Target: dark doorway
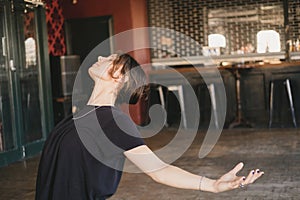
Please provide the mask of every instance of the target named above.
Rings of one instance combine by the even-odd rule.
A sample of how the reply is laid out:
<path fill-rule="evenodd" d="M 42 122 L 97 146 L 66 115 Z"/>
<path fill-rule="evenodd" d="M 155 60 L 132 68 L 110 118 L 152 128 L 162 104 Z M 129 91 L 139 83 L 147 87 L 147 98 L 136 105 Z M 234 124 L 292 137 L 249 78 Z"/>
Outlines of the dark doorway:
<path fill-rule="evenodd" d="M 66 25 L 66 38 L 67 48 L 68 54 L 79 55 L 82 62 L 92 49 L 105 40 L 109 38 L 112 34 L 112 20 L 111 16 L 102 16 L 100 17 L 84 18 L 72 19 L 66 20 L 65 27 Z M 101 52 L 99 52 L 100 55 L 107 56 L 111 54 L 112 50 L 112 45 L 110 40 L 103 45 L 104 48 L 101 48 Z"/>
<path fill-rule="evenodd" d="M 97 49 L 97 55 L 108 56 L 113 52 L 112 45 L 113 47 L 111 40 L 106 40 L 112 36 L 112 16 L 102 16 L 100 17 L 83 18 L 69 19 L 65 21 L 65 27 L 67 51 L 67 55 L 63 56 L 50 56 L 51 68 L 52 94 L 54 98 L 53 104 L 54 112 L 55 124 L 71 113 L 73 106 L 79 107 L 86 104 L 86 100 L 89 96 L 93 87 L 93 83 L 88 74 L 88 68 L 98 59 L 93 55 L 83 66 L 83 62 L 87 56 L 95 47 L 101 43 L 101 48 Z M 64 92 L 64 88 L 70 88 Z M 78 55 L 81 60 L 78 62 Z M 78 70 L 78 63 L 81 65 Z M 77 83 L 75 86 L 75 79 Z M 104 44 L 103 41 L 107 41 Z M 73 101 L 75 99 L 78 101 Z"/>

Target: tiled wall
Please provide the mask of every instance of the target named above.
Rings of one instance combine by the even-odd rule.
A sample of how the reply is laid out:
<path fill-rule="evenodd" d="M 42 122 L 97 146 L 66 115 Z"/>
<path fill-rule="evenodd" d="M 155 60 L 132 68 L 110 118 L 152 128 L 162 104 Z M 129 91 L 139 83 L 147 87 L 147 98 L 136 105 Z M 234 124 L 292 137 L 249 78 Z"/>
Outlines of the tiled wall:
<path fill-rule="evenodd" d="M 289 16 L 290 34 L 290 38 L 292 41 L 296 41 L 298 38 L 300 41 L 300 1 L 298 0 L 289 0 Z"/>
<path fill-rule="evenodd" d="M 249 43 L 253 46 L 255 52 L 256 42 L 256 34 L 261 30 L 274 30 L 280 34 L 281 46 L 283 52 L 285 48 L 284 23 L 283 0 L 247 0 L 249 1 L 235 0 L 228 1 L 220 0 L 208 0 L 204 1 L 198 0 L 148 0 L 148 7 L 149 25 L 151 26 L 171 29 L 187 35 L 196 41 L 202 46 L 208 46 L 208 35 L 215 33 L 223 34 L 226 39 L 226 47 L 221 51 L 225 54 L 235 54 Z M 153 45 L 159 48 L 152 50 L 152 58 L 160 58 L 182 56 L 193 56 L 202 55 L 202 49 L 198 46 L 185 41 L 184 37 L 179 37 L 172 33 L 166 32 L 162 29 L 152 31 L 150 38 Z M 300 37 L 300 0 L 289 0 L 289 7 L 290 31 L 290 38 L 294 41 Z M 166 45 L 175 50 L 178 54 L 162 50 Z"/>

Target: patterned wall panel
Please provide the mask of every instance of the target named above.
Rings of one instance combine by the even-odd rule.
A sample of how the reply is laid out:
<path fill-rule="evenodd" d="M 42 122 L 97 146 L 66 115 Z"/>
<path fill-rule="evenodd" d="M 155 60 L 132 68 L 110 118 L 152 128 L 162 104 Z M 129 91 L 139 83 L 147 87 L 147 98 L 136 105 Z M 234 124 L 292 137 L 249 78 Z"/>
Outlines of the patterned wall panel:
<path fill-rule="evenodd" d="M 35 28 L 34 25 L 34 13 L 32 12 L 27 12 L 29 13 L 25 13 L 24 18 L 24 31 L 25 35 L 26 35 L 30 33 L 35 33 L 34 28 Z"/>
<path fill-rule="evenodd" d="M 46 0 L 47 5 L 46 14 L 46 19 L 48 31 L 48 39 L 49 53 L 54 56 L 61 56 L 65 54 L 66 53 L 65 36 L 63 27 L 64 23 L 64 19 L 62 11 L 61 1 L 59 0 Z"/>
<path fill-rule="evenodd" d="M 204 1 L 198 0 L 148 0 L 148 4 L 149 22 L 150 26 L 166 28 L 172 29 L 179 32 L 187 35 L 198 42 L 202 46 L 208 46 L 208 35 L 216 33 L 223 34 L 226 39 L 226 47 L 221 51 L 225 54 L 236 54 L 245 49 L 249 46 L 253 47 L 251 51 L 255 52 L 257 33 L 262 30 L 274 30 L 280 35 L 281 49 L 283 52 L 285 47 L 284 24 L 284 17 L 283 4 L 282 0 L 250 0 L 246 1 L 238 0 L 225 1 L 221 0 L 208 0 Z M 176 54 L 160 50 L 165 45 L 171 46 L 182 56 L 193 56 L 202 55 L 202 49 L 197 46 L 191 46 L 179 38 L 177 38 L 175 34 L 171 35 L 166 35 L 161 30 L 151 32 L 151 40 L 158 49 L 152 51 L 152 58 L 176 57 Z M 291 37 L 295 40 L 300 37 L 299 31 L 300 21 L 300 0 L 289 0 L 289 16 L 291 23 Z"/>

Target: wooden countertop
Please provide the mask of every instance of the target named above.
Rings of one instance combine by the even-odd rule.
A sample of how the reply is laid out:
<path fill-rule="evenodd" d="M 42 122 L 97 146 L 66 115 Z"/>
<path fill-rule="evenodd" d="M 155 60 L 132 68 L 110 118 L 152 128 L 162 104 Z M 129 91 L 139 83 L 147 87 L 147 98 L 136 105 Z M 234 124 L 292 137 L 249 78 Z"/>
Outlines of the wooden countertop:
<path fill-rule="evenodd" d="M 152 65 L 157 67 L 164 66 L 173 66 L 192 65 L 203 64 L 201 65 L 212 64 L 218 64 L 225 61 L 232 62 L 243 62 L 259 60 L 265 61 L 268 60 L 268 61 L 284 59 L 285 57 L 285 52 L 277 52 L 275 53 L 251 53 L 247 54 L 227 55 L 214 56 L 208 57 L 199 55 L 199 56 L 178 57 L 166 58 L 156 58 L 152 59 Z M 294 61 L 300 60 L 300 52 L 290 52 L 290 58 L 293 62 Z"/>
<path fill-rule="evenodd" d="M 198 66 L 193 67 L 189 67 L 185 66 L 186 67 L 182 67 L 170 68 L 172 67 L 164 68 L 156 68 L 149 71 L 149 75 L 158 75 L 168 74 L 177 71 L 175 72 L 184 73 L 192 73 L 197 71 L 204 72 L 213 72 L 216 70 L 228 69 L 239 68 L 243 69 L 254 68 L 276 68 L 300 66 L 300 62 L 298 61 L 293 61 L 291 62 L 272 63 L 266 63 L 260 64 L 256 63 L 252 63 L 240 65 L 235 64 L 234 66 L 232 65 L 223 66 L 207 67 L 196 67 Z"/>

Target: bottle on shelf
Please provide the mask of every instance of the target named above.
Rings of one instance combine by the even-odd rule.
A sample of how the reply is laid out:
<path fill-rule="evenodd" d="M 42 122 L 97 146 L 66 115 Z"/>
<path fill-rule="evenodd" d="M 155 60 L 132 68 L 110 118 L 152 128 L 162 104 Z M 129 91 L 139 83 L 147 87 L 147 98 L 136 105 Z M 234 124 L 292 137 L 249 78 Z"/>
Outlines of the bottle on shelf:
<path fill-rule="evenodd" d="M 298 38 L 295 43 L 295 51 L 298 51 L 296 52 L 300 51 L 300 47 L 299 40 Z"/>

